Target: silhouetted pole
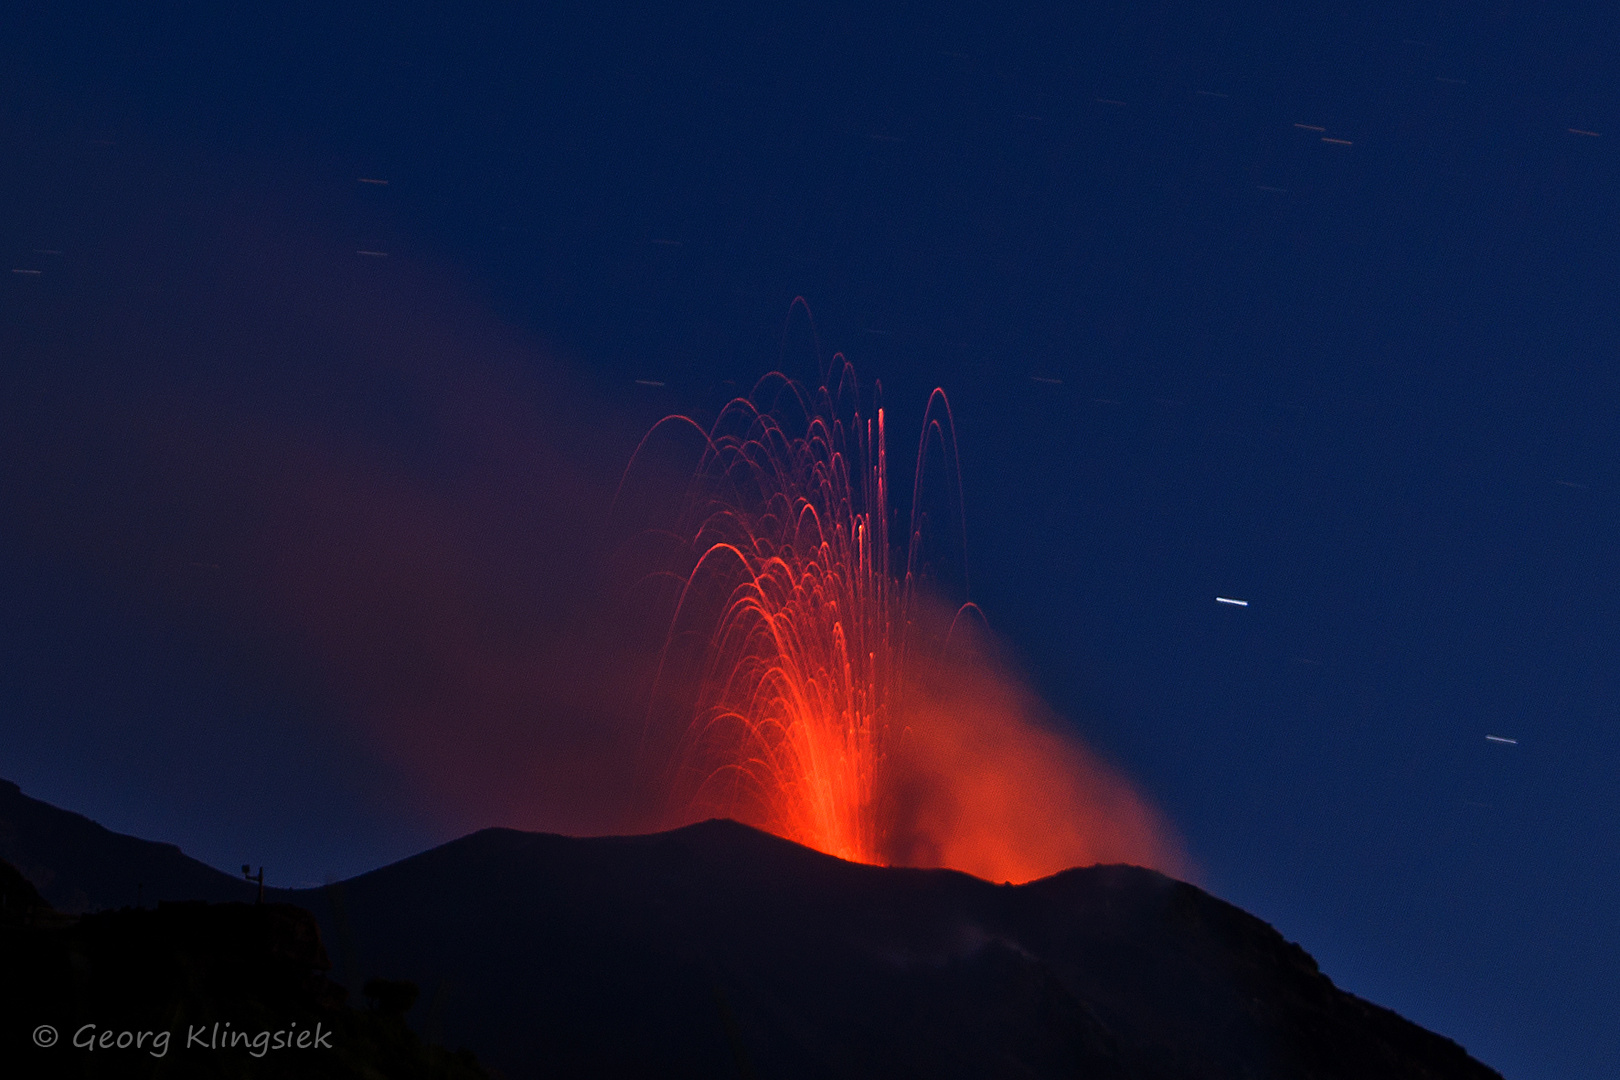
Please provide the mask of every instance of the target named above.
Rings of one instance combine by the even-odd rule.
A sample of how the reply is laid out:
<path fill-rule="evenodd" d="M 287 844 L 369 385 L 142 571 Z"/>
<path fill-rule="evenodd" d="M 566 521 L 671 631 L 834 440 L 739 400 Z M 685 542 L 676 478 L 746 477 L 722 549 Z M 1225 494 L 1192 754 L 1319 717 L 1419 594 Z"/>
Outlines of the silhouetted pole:
<path fill-rule="evenodd" d="M 251 864 L 243 864 L 242 871 L 244 878 L 250 882 L 257 882 L 258 887 L 256 903 L 262 904 L 264 899 L 264 869 L 261 865 L 256 876 L 251 873 Z"/>

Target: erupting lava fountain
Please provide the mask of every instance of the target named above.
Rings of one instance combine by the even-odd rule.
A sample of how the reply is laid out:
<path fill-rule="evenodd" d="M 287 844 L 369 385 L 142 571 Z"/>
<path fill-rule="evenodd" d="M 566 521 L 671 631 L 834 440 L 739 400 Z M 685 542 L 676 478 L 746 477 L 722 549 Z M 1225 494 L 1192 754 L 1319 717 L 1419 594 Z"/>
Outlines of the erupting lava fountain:
<path fill-rule="evenodd" d="M 764 377 L 748 398 L 731 400 L 703 437 L 704 450 L 676 528 L 689 562 L 673 575 L 681 583 L 654 697 L 654 713 L 686 714 L 669 781 L 679 816 L 729 816 L 840 857 L 863 862 L 884 862 L 883 808 L 889 745 L 901 694 L 922 534 L 917 507 L 925 455 L 919 452 L 905 568 L 897 574 L 892 557 L 884 411 L 874 400 L 873 416 L 862 415 L 852 366 L 839 354 L 822 386 L 813 391 L 777 373 Z M 928 402 L 923 438 L 938 437 L 955 467 L 955 436 L 946 395 L 937 389 Z M 685 417 L 669 417 L 662 424 L 697 425 Z"/>
<path fill-rule="evenodd" d="M 667 417 L 648 432 L 625 475 L 628 485 L 664 440 L 691 440 L 684 465 L 637 489 L 671 501 L 639 535 L 659 549 L 643 582 L 653 582 L 662 645 L 641 753 L 651 787 L 667 797 L 662 826 L 727 816 L 846 859 L 871 863 L 951 866 L 998 880 L 1027 880 L 1075 865 L 1109 860 L 1173 869 L 1181 864 L 1172 831 L 1128 782 L 1086 750 L 1063 724 L 969 635 L 952 634 L 977 609 L 945 594 L 966 592 L 961 484 L 953 419 L 944 391 L 935 389 L 925 408 L 906 533 L 894 537 L 880 386 L 864 397 L 844 356 L 836 355 L 814 391 L 776 372 L 725 406 L 708 430 L 684 416 Z"/>

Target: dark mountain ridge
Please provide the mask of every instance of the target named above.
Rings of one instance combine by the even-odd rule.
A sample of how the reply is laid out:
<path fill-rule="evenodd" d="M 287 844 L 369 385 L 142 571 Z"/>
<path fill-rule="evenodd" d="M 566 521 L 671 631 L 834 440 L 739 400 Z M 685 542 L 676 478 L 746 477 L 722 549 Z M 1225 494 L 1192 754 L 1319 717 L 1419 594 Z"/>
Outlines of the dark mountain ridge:
<path fill-rule="evenodd" d="M 969 1077 L 1087 1076 L 1173 1080 L 1381 1078 L 1501 1080 L 1454 1043 L 1335 987 L 1308 955 L 1265 923 L 1191 885 L 1129 865 L 1084 867 L 1020 886 L 997 885 L 954 871 L 875 867 L 848 863 L 733 822 L 712 821 L 662 834 L 584 839 L 490 828 L 323 890 L 271 893 L 316 913 L 338 975 L 351 985 L 370 975 L 413 980 L 423 991 L 411 1019 L 430 1039 L 466 1046 L 507 1076 Z M 77 885 L 66 873 L 103 857 L 124 870 L 177 867 L 178 882 L 145 881 L 164 890 L 245 886 L 166 847 L 60 822 L 41 836 L 5 840 L 56 872 L 55 888 L 78 890 L 102 907 L 96 879 Z M 53 852 L 50 845 L 62 839 L 103 845 L 90 852 Z"/>
<path fill-rule="evenodd" d="M 180 900 L 237 901 L 253 898 L 251 888 L 242 881 L 183 854 L 179 847 L 116 833 L 83 816 L 24 795 L 17 784 L 0 779 L 0 858 L 18 868 L 55 910 L 71 913 Z"/>
<path fill-rule="evenodd" d="M 1191 886 L 1146 869 L 1119 865 L 1075 869 L 1023 886 L 996 885 L 955 871 L 873 867 L 848 863 L 730 821 L 712 821 L 653 836 L 581 839 L 491 828 L 355 879 L 323 894 L 293 894 L 333 928 L 329 936 L 363 968 L 412 978 L 437 1000 L 435 1022 L 512 1075 L 1008 1076 L 1496 1078 L 1454 1043 L 1333 986 L 1305 951 L 1261 921 Z"/>

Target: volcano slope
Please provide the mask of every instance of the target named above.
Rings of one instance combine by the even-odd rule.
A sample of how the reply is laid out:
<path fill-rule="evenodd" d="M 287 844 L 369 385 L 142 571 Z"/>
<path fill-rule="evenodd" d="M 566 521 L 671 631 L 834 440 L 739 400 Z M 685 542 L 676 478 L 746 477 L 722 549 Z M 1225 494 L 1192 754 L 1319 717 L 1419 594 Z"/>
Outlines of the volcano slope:
<path fill-rule="evenodd" d="M 1333 986 L 1308 955 L 1263 922 L 1187 884 L 1129 865 L 1076 869 L 1021 886 L 997 885 L 954 871 L 887 868 L 848 863 L 730 821 L 714 821 L 641 837 L 578 839 L 500 829 L 485 830 L 323 891 L 282 895 L 318 913 L 340 971 L 409 979 L 423 988 L 416 1023 L 512 1076 L 969 1077 L 1085 1077 L 1262 1080 L 1500 1078 L 1454 1043 Z"/>
<path fill-rule="evenodd" d="M 178 847 L 116 833 L 80 815 L 24 795 L 15 783 L 0 779 L 0 858 L 19 869 L 52 908 L 71 914 L 167 901 L 237 901 L 251 898 L 254 890 L 242 881 L 183 854 Z"/>

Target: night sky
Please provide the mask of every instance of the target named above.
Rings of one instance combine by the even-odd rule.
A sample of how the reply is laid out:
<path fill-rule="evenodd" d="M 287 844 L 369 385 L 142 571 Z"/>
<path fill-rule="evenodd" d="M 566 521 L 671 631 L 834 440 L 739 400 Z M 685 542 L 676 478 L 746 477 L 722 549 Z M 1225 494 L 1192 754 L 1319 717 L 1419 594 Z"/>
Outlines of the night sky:
<path fill-rule="evenodd" d="M 1620 1053 L 1620 684 L 1616 680 L 1620 226 L 1620 13 L 1593 5 L 1105 5 L 877 14 L 829 7 L 559 14 L 546 5 L 267 5 L 261 14 L 11 4 L 0 18 L 0 771 L 35 796 L 231 869 L 250 859 L 281 885 L 342 878 L 492 823 L 584 833 L 631 827 L 635 660 L 602 593 L 609 500 L 641 433 L 669 411 L 705 416 L 778 364 L 816 374 L 782 339 L 792 299 L 806 297 L 823 340 L 884 386 L 893 458 L 907 459 L 931 388 L 948 390 L 960 433 L 972 595 L 1044 697 L 1175 822 L 1203 885 L 1303 943 L 1336 982 L 1457 1040 L 1511 1079 L 1609 1076 Z"/>

